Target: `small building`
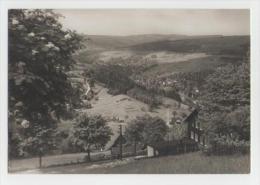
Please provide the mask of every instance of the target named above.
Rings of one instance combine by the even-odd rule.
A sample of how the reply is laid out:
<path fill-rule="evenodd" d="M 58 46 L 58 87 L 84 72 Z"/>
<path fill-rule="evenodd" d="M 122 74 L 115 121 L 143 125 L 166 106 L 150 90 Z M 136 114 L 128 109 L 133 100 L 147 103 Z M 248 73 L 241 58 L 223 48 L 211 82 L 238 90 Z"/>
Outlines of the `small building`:
<path fill-rule="evenodd" d="M 173 122 L 169 124 L 170 130 L 166 138 L 164 139 L 168 141 L 165 141 L 151 144 L 147 146 L 147 156 L 149 157 L 153 157 L 163 155 L 171 155 L 188 152 L 194 151 L 198 150 L 199 146 L 204 146 L 206 145 L 206 141 L 202 127 L 201 123 L 198 120 L 198 111 L 195 109 L 189 109 L 191 110 L 185 112 L 186 114 L 185 116 L 181 117 L 174 116 L 175 118 Z"/>
<path fill-rule="evenodd" d="M 175 119 L 174 123 L 171 123 L 170 126 L 170 132 L 169 134 L 171 137 L 167 139 L 169 140 L 180 140 L 184 138 L 188 138 L 202 145 L 205 145 L 206 143 L 204 133 L 204 131 L 201 124 L 198 120 L 198 113 L 197 109 L 192 109 L 189 114 L 186 115 L 189 115 L 182 118 L 176 119 Z M 171 132 L 172 130 L 172 134 Z"/>
<path fill-rule="evenodd" d="M 194 141 L 203 146 L 206 145 L 206 138 L 204 134 L 204 129 L 203 131 L 201 123 L 198 120 L 198 111 L 196 109 L 186 118 L 185 122 L 187 122 L 188 129 L 187 132 L 187 137 Z"/>
<path fill-rule="evenodd" d="M 106 145 L 105 144 L 104 150 L 111 150 L 112 147 L 116 147 L 117 146 L 122 142 L 122 144 L 125 144 L 126 142 L 126 140 L 124 136 L 125 135 L 125 131 L 126 125 L 118 122 L 112 122 L 114 121 L 110 122 L 109 121 L 108 125 L 111 129 L 113 133 L 110 139 Z M 123 125 L 122 128 L 122 136 L 120 133 L 120 127 L 118 126 Z"/>
<path fill-rule="evenodd" d="M 147 157 L 153 157 L 167 155 L 172 155 L 189 152 L 198 150 L 198 143 L 188 138 L 184 138 L 184 139 L 172 141 L 164 141 L 152 144 L 147 145 Z"/>

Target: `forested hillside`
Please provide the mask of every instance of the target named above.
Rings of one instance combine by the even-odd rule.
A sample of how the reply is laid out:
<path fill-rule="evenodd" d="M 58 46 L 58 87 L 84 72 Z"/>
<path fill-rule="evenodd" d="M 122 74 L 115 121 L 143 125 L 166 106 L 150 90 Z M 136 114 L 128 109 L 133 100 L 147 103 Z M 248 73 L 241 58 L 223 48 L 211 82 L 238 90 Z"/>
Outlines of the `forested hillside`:
<path fill-rule="evenodd" d="M 214 36 L 212 37 L 200 38 L 182 39 L 174 41 L 169 40 L 165 40 L 153 42 L 132 46 L 131 49 L 138 51 L 162 51 L 183 52 L 204 52 L 208 54 L 221 55 L 233 55 L 233 57 L 242 56 L 246 54 L 246 48 L 248 48 L 250 44 L 249 36 Z"/>

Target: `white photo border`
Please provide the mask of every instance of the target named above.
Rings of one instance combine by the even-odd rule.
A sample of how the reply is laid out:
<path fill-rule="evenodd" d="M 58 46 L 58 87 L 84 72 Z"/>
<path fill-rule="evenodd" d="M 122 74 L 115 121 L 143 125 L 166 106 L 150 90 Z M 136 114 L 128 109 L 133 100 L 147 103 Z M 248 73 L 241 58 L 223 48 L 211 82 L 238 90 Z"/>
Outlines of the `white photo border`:
<path fill-rule="evenodd" d="M 181 185 L 226 185 L 256 185 L 260 184 L 260 131 L 260 126 L 259 122 L 260 118 L 259 110 L 260 80 L 260 55 L 259 51 L 260 45 L 260 14 L 259 10 L 260 6 L 260 2 L 252 0 L 225 0 L 216 1 L 210 0 L 170 0 L 172 1 L 159 0 L 155 1 L 143 0 L 138 1 L 134 0 L 123 0 L 119 1 L 103 0 L 90 1 L 74 0 L 57 0 L 51 1 L 37 0 L 2 0 L 0 6 L 1 9 L 0 14 L 1 47 L 0 54 L 0 126 L 0 185 L 32 185 L 61 184 L 65 185 L 74 183 L 75 185 L 84 184 L 97 184 L 130 185 L 137 184 L 148 185 L 159 184 L 170 185 L 174 184 Z M 8 174 L 8 164 L 7 137 L 8 133 L 7 118 L 7 100 L 8 92 L 7 75 L 8 71 L 7 68 L 8 58 L 7 54 L 8 46 L 8 39 L 7 17 L 8 9 L 14 9 L 17 8 L 39 8 L 62 9 L 250 9 L 250 25 L 251 57 L 251 170 L 250 174 L 236 175 L 225 174 L 221 175 L 208 174 L 202 175 L 183 174 L 161 175 L 100 175 L 91 175 L 87 174 L 81 175 L 59 174 L 60 175 L 20 174 Z"/>

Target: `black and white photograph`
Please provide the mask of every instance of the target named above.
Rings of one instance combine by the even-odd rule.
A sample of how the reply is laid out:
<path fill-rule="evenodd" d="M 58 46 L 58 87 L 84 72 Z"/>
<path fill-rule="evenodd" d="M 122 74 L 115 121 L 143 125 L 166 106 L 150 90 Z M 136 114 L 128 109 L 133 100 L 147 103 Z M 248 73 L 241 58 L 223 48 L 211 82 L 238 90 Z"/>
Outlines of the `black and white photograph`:
<path fill-rule="evenodd" d="M 118 8 L 33 8 L 7 8 L 7 35 L 7 88 L 6 131 L 7 174 L 45 174 L 85 174 L 125 174 L 170 175 L 183 174 L 240 174 L 249 175 L 252 171 L 252 111 L 252 43 L 251 32 L 252 16 L 250 8 Z"/>
<path fill-rule="evenodd" d="M 250 173 L 250 43 L 249 10 L 223 10 L 219 9 L 209 10 L 67 10 L 33 9 L 10 9 L 8 13 L 9 54 L 8 73 L 8 99 L 9 103 L 8 116 L 8 140 L 9 173 L 27 172 L 32 173 L 134 173 L 138 174 L 183 173 Z M 205 24 L 212 24 L 208 28 Z"/>

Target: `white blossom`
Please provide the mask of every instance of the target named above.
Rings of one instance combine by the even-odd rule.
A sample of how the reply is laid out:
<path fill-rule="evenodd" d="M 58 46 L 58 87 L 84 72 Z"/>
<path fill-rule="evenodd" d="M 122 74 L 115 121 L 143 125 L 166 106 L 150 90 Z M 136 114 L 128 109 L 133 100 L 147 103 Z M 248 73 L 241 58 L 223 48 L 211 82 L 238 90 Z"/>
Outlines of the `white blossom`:
<path fill-rule="evenodd" d="M 56 46 L 55 45 L 54 50 L 59 51 L 60 51 L 60 48 Z"/>
<path fill-rule="evenodd" d="M 19 72 L 22 73 L 24 72 L 24 66 L 27 64 L 23 63 L 25 62 L 19 61 L 17 65 L 18 69 Z"/>
<path fill-rule="evenodd" d="M 12 24 L 14 25 L 19 24 L 19 21 L 16 19 L 12 19 Z"/>
<path fill-rule="evenodd" d="M 25 18 L 28 18 L 32 16 L 32 12 L 29 10 L 25 10 L 24 12 Z"/>
<path fill-rule="evenodd" d="M 23 103 L 20 101 L 15 104 L 16 107 L 20 107 L 23 106 Z"/>
<path fill-rule="evenodd" d="M 41 113 L 37 113 L 38 120 L 39 119 L 43 118 L 42 117 Z"/>
<path fill-rule="evenodd" d="M 47 38 L 43 37 L 40 37 L 41 40 L 45 40 Z"/>
<path fill-rule="evenodd" d="M 18 25 L 17 29 L 18 27 L 18 30 L 22 30 L 26 27 L 23 25 Z"/>
<path fill-rule="evenodd" d="M 71 35 L 69 34 L 67 34 L 63 37 L 66 39 L 70 39 L 71 37 Z"/>
<path fill-rule="evenodd" d="M 48 44 L 44 45 L 49 48 L 55 47 L 55 46 L 52 42 L 48 42 Z"/>
<path fill-rule="evenodd" d="M 49 12 L 45 14 L 47 15 L 45 16 L 51 16 L 53 15 Z"/>
<path fill-rule="evenodd" d="M 40 53 L 36 50 L 32 50 L 32 55 L 34 55 L 38 53 Z"/>
<path fill-rule="evenodd" d="M 28 120 L 24 120 L 21 122 L 21 126 L 24 128 L 28 128 L 29 126 L 29 121 Z"/>
<path fill-rule="evenodd" d="M 36 35 L 32 32 L 27 35 L 30 37 L 34 37 Z"/>

